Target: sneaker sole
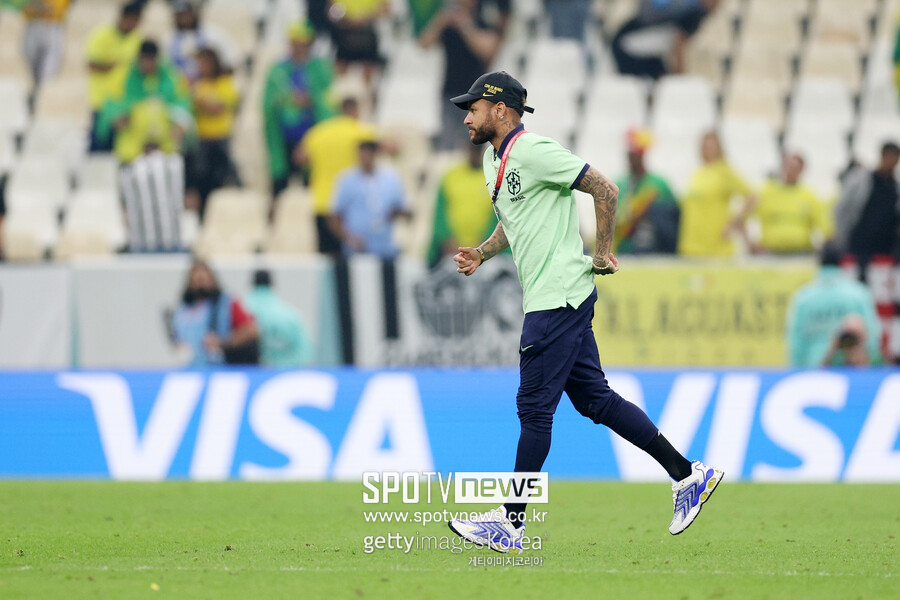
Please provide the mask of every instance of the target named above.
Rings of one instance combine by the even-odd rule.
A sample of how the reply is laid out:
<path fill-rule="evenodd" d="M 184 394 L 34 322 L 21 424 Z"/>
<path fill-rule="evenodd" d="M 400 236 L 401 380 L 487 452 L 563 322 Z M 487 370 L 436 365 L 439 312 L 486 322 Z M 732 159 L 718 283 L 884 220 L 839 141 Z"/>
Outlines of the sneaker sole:
<path fill-rule="evenodd" d="M 689 512 L 686 517 L 683 528 L 676 532 L 669 532 L 673 535 L 678 535 L 684 532 L 695 520 L 706 501 L 708 501 L 715 490 L 724 478 L 724 471 L 714 470 L 714 476 L 706 483 L 706 489 L 699 495 L 699 502 L 696 507 Z"/>
<path fill-rule="evenodd" d="M 467 540 L 480 547 L 488 547 L 496 552 L 504 554 L 508 553 L 513 554 L 520 554 L 524 551 L 515 547 L 507 548 L 499 545 L 489 540 L 485 543 L 473 540 L 468 537 L 454 528 L 452 520 L 447 522 L 449 529 L 454 533 L 460 537 Z"/>

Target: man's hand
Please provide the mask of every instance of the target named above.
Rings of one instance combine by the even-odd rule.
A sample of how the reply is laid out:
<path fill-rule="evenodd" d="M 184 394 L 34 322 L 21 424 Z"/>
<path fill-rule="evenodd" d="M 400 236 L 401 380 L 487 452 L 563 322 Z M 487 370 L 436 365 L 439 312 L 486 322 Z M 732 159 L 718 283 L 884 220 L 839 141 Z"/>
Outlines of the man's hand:
<path fill-rule="evenodd" d="M 457 264 L 458 272 L 470 277 L 482 263 L 480 254 L 475 248 L 467 247 L 458 247 L 458 253 L 452 258 Z"/>
<path fill-rule="evenodd" d="M 593 274 L 606 275 L 616 273 L 619 269 L 619 263 L 614 254 L 610 253 L 608 257 L 596 256 L 593 257 Z"/>

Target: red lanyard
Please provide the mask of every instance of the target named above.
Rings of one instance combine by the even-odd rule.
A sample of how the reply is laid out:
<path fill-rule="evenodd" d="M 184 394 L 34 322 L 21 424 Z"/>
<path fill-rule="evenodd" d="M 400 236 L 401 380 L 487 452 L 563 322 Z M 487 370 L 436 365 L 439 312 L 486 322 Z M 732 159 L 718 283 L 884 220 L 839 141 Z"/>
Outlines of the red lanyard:
<path fill-rule="evenodd" d="M 515 134 L 509 141 L 503 153 L 495 184 L 495 187 L 492 196 L 492 204 L 496 204 L 496 202 L 502 182 L 508 157 L 515 141 L 516 141 L 518 137 L 527 132 L 523 129 Z"/>

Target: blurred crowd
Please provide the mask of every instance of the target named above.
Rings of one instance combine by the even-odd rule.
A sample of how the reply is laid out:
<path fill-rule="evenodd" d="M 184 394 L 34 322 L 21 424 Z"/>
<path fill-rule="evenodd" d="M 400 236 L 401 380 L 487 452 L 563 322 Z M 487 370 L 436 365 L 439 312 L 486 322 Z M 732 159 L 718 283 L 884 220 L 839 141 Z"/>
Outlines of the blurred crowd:
<path fill-rule="evenodd" d="M 257 64 L 239 51 L 228 31 L 206 20 L 206 11 L 227 10 L 225 2 L 170 0 L 171 33 L 165 40 L 145 36 L 141 27 L 148 0 L 119 4 L 114 20 L 97 23 L 88 36 L 83 58 L 91 116 L 86 142 L 90 153 L 111 153 L 118 159 L 131 251 L 185 250 L 191 245 L 179 224 L 185 214 L 194 215 L 202 228 L 212 201 L 218 190 L 240 188 L 260 176 L 235 159 L 237 121 L 242 105 L 258 97 L 258 122 L 267 171 L 266 219 L 279 219 L 277 198 L 301 189 L 314 226 L 314 248 L 324 254 L 370 253 L 389 260 L 408 248 L 397 242 L 402 228 L 425 242 L 413 247 L 434 266 L 462 245 L 478 245 L 496 225 L 482 173 L 482 148 L 471 147 L 461 112 L 444 99 L 466 90 L 474 79 L 499 63 L 513 8 L 509 0 L 409 0 L 405 11 L 422 53 L 437 48 L 444 54 L 440 106 L 424 108 L 411 86 L 402 111 L 438 110 L 441 125 L 423 148 L 411 141 L 406 130 L 375 125 L 383 103 L 400 101 L 379 94 L 387 65 L 381 39 L 395 7 L 386 0 L 307 0 L 304 14 L 289 21 L 268 20 L 285 40 L 277 58 Z M 827 244 L 865 273 L 869 263 L 895 259 L 900 248 L 900 190 L 896 176 L 900 149 L 894 142 L 883 143 L 878 165 L 846 164 L 838 195 L 826 197 L 803 181 L 807 157 L 801 152 L 785 151 L 779 168 L 762 183 L 749 181 L 729 160 L 716 129 L 705 131 L 698 146 L 688 135 L 680 151 L 700 155 L 699 167 L 678 187 L 644 161 L 656 142 L 653 130 L 634 126 L 623 132 L 626 172 L 608 172 L 600 157 L 582 156 L 617 181 L 620 192 L 615 252 L 706 257 L 810 255 Z M 645 0 L 633 3 L 607 39 L 616 71 L 650 80 L 684 72 L 692 41 L 706 20 L 726 3 L 719 0 Z M 32 105 L 62 66 L 68 0 L 0 0 L 5 9 L 22 11 L 26 24 L 20 46 L 32 80 Z M 542 10 L 549 37 L 577 42 L 590 61 L 592 3 L 588 0 L 544 0 Z M 422 175 L 432 174 L 427 209 L 411 198 L 415 186 L 401 164 L 412 159 L 437 164 Z M 240 311 L 221 309 L 214 326 L 206 315 L 197 318 L 189 338 L 208 340 L 210 331 L 225 331 L 229 320 L 240 343 Z M 212 274 L 200 264 L 190 279 L 209 283 Z M 586 251 L 590 251 L 592 231 L 585 231 Z M 524 81 L 533 91 L 545 83 Z"/>

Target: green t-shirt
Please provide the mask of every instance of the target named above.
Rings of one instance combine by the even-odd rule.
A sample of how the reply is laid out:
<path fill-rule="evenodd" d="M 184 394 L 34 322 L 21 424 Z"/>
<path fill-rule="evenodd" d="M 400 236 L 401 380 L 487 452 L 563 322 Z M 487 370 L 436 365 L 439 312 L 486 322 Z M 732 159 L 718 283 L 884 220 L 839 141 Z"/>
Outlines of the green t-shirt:
<path fill-rule="evenodd" d="M 591 258 L 584 255 L 572 187 L 587 169 L 587 164 L 555 141 L 532 133 L 525 133 L 516 140 L 509 154 L 503 180 L 494 209 L 508 239 L 523 291 L 524 313 L 559 308 L 568 305 L 578 307 L 591 293 L 594 287 Z M 484 172 L 489 194 L 493 192 L 506 140 L 497 155 L 490 146 L 484 156 Z"/>

